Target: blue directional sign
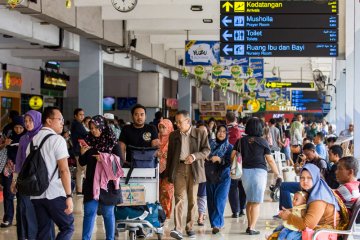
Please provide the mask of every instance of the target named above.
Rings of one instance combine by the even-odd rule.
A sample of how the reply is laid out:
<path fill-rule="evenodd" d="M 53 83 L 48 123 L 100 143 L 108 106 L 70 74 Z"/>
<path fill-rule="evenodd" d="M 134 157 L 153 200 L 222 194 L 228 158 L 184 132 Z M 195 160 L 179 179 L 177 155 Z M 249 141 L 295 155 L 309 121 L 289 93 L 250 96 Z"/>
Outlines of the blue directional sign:
<path fill-rule="evenodd" d="M 271 14 L 261 15 L 258 14 L 254 15 L 222 15 L 221 18 L 220 25 L 222 29 L 229 28 L 262 29 L 268 29 L 266 28 L 275 29 L 307 29 L 311 28 L 316 29 L 331 28 L 335 29 L 338 28 L 338 16 L 334 14 L 329 15 L 313 14 Z"/>
<path fill-rule="evenodd" d="M 338 33 L 336 29 L 285 29 L 287 30 L 279 29 L 225 29 L 220 31 L 221 42 L 268 42 L 272 42 L 277 43 L 282 42 L 289 43 L 287 42 L 316 43 L 336 43 L 338 39 Z"/>
<path fill-rule="evenodd" d="M 277 57 L 281 56 L 292 57 L 290 56 L 299 57 L 312 57 L 331 56 L 336 57 L 338 53 L 338 46 L 336 43 L 332 44 L 324 43 L 246 43 L 242 44 L 232 43 L 221 43 L 220 48 L 220 57 L 242 57 L 246 56 L 255 57 Z"/>
<path fill-rule="evenodd" d="M 293 90 L 291 93 L 292 99 L 292 106 L 296 106 L 296 109 L 300 111 L 305 110 L 322 110 L 322 103 L 323 103 L 322 99 L 319 99 L 318 92 L 316 91 Z"/>
<path fill-rule="evenodd" d="M 254 0 L 248 1 L 220 1 L 220 37 L 221 47 L 220 56 L 237 58 L 258 56 L 261 57 L 272 56 L 325 57 L 336 57 L 338 53 L 338 48 L 337 44 L 339 36 L 338 31 L 339 22 L 338 13 L 338 0 L 316 1 L 290 1 L 270 0 L 258 1 Z"/>

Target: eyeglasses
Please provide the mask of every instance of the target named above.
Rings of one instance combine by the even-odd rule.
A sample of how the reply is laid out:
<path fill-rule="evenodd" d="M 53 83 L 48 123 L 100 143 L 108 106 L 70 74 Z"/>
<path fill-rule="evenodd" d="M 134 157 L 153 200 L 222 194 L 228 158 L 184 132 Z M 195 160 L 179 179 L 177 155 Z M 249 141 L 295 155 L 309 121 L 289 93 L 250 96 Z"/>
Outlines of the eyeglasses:
<path fill-rule="evenodd" d="M 185 120 L 175 122 L 176 125 L 180 125 L 186 121 L 187 120 L 189 119 L 187 118 L 183 119 Z"/>
<path fill-rule="evenodd" d="M 56 119 L 62 122 L 63 124 L 64 122 L 64 118 L 63 117 L 61 118 L 49 118 L 52 119 Z"/>

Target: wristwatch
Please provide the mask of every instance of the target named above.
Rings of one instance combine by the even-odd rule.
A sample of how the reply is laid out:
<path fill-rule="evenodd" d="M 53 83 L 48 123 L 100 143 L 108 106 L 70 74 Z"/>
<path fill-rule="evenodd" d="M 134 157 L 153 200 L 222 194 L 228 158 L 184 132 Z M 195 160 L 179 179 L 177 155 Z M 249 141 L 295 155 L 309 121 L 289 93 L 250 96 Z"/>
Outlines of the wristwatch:
<path fill-rule="evenodd" d="M 73 198 L 73 195 L 71 194 L 66 194 L 66 199 L 69 198 Z"/>

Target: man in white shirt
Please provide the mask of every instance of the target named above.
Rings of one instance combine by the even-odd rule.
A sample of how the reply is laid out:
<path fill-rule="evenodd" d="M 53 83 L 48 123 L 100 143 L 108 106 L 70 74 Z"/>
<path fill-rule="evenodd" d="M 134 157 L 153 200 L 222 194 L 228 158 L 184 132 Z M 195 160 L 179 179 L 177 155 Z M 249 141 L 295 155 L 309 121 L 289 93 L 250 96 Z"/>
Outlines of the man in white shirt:
<path fill-rule="evenodd" d="M 44 143 L 40 151 L 47 167 L 49 179 L 49 186 L 41 196 L 30 196 L 36 213 L 38 224 L 38 228 L 37 239 L 50 239 L 52 228 L 52 221 L 58 226 L 59 232 L 56 239 L 66 240 L 71 239 L 74 229 L 73 204 L 71 186 L 71 178 L 67 160 L 69 156 L 65 139 L 59 135 L 63 131 L 64 119 L 59 109 L 55 107 L 46 107 L 42 116 L 42 121 L 43 127 L 33 139 L 34 146 L 39 146 L 41 142 L 47 135 L 52 134 Z M 27 156 L 30 152 L 29 146 L 27 150 Z"/>

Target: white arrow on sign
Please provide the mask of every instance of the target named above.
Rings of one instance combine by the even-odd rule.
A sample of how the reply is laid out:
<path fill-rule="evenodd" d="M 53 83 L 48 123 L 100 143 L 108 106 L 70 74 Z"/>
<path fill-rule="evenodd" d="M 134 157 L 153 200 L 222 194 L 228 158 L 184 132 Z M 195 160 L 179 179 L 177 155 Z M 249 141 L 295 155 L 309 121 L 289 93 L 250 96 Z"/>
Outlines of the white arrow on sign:
<path fill-rule="evenodd" d="M 228 52 L 232 52 L 233 50 L 231 47 L 230 49 L 228 45 L 225 45 L 224 49 L 223 47 L 223 52 L 227 55 L 229 55 Z"/>
<path fill-rule="evenodd" d="M 222 20 L 223 25 L 227 27 L 228 27 L 228 24 L 231 23 L 232 23 L 232 19 L 228 19 L 228 16 L 225 16 Z"/>
<path fill-rule="evenodd" d="M 233 36 L 233 34 L 229 34 L 227 29 L 223 34 L 224 35 L 222 35 L 225 41 L 228 41 L 228 37 L 229 38 Z"/>

